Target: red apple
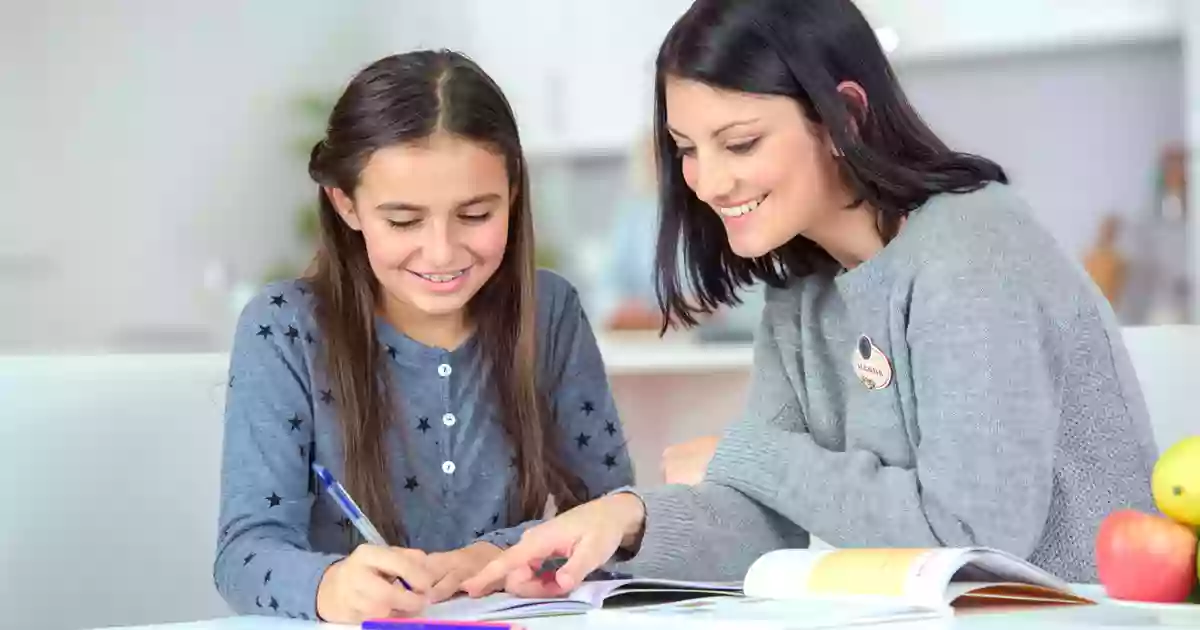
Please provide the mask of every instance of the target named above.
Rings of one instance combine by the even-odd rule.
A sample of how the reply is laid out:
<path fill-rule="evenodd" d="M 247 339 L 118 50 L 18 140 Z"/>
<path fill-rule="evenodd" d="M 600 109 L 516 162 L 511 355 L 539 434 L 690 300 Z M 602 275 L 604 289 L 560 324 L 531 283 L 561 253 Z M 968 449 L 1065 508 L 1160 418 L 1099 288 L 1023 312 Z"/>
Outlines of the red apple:
<path fill-rule="evenodd" d="M 1161 516 L 1152 515 L 1128 509 L 1122 509 L 1107 515 L 1099 529 L 1095 545 L 1098 574 L 1108 596 L 1117 599 L 1146 602 L 1179 603 L 1187 599 L 1197 579 L 1197 535 L 1188 527 Z"/>

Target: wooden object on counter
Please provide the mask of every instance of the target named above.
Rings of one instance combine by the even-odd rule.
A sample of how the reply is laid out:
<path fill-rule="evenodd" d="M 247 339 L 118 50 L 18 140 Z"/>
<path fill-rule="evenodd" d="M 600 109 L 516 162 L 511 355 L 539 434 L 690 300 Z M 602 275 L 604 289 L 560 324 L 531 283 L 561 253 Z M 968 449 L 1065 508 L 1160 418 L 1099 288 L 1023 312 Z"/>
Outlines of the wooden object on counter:
<path fill-rule="evenodd" d="M 1108 215 L 1102 221 L 1096 243 L 1084 258 L 1083 266 L 1104 295 L 1114 307 L 1118 304 L 1124 287 L 1127 273 L 1127 263 L 1115 246 L 1120 220 L 1114 215 Z"/>

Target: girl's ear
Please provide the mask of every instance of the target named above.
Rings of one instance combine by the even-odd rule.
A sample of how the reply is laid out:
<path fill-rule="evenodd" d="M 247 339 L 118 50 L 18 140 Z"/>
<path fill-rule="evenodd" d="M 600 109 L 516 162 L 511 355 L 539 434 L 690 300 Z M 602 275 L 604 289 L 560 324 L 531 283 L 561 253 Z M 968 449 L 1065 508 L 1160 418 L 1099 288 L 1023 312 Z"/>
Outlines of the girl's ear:
<path fill-rule="evenodd" d="M 323 188 L 326 195 L 331 201 L 336 211 L 343 220 L 352 230 L 361 231 L 361 223 L 354 207 L 353 201 L 341 189 L 336 187 L 324 186 Z"/>

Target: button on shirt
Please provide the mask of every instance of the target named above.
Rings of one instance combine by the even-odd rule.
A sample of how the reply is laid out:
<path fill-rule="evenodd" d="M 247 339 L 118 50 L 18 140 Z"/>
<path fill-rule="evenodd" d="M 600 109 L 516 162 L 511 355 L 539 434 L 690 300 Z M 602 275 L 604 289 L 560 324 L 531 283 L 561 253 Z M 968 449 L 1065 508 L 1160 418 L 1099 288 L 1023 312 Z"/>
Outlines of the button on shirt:
<path fill-rule="evenodd" d="M 311 463 L 318 462 L 344 480 L 344 459 L 334 390 L 322 371 L 321 336 L 313 320 L 311 292 L 303 281 L 271 284 L 244 309 L 236 331 L 227 392 L 221 506 L 215 575 L 218 589 L 236 612 L 315 618 L 315 592 L 325 568 L 361 543 L 356 531 L 330 498 L 311 482 Z M 507 511 L 517 490 L 513 453 L 486 380 L 482 353 L 474 337 L 452 351 L 426 346 L 405 336 L 379 317 L 376 327 L 395 409 L 393 426 L 385 436 L 392 494 L 407 540 L 389 542 L 430 552 L 457 549 L 480 540 L 503 548 L 514 544 L 531 523 L 514 522 Z M 562 459 L 584 483 L 591 498 L 632 483 L 632 468 L 599 351 L 574 287 L 559 275 L 543 270 L 537 276 L 538 387 L 545 393 L 559 434 Z"/>

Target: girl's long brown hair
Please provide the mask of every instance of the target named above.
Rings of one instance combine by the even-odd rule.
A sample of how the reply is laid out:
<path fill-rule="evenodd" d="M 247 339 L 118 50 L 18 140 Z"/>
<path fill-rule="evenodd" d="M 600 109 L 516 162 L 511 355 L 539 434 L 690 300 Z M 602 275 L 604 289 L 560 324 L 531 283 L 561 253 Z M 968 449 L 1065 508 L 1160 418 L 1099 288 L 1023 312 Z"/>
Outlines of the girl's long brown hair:
<path fill-rule="evenodd" d="M 319 185 L 339 188 L 352 198 L 362 169 L 373 152 L 387 146 L 418 141 L 437 133 L 448 133 L 481 143 L 504 156 L 513 191 L 507 249 L 499 268 L 468 305 L 502 423 L 516 457 L 518 490 L 509 511 L 521 520 L 541 517 L 550 497 L 560 509 L 579 504 L 585 497 L 582 483 L 563 462 L 556 427 L 536 379 L 537 368 L 534 241 L 527 171 L 513 111 L 499 88 L 485 72 L 463 55 L 447 51 L 418 51 L 386 57 L 365 68 L 349 84 L 330 115 L 326 137 L 312 149 L 308 172 Z M 346 225 L 323 190 L 319 190 L 321 244 L 310 276 L 325 365 L 342 429 L 346 487 L 391 545 L 405 545 L 405 535 L 391 492 L 385 432 L 397 419 L 374 319 L 381 301 L 381 288 L 369 265 L 362 235 Z"/>

